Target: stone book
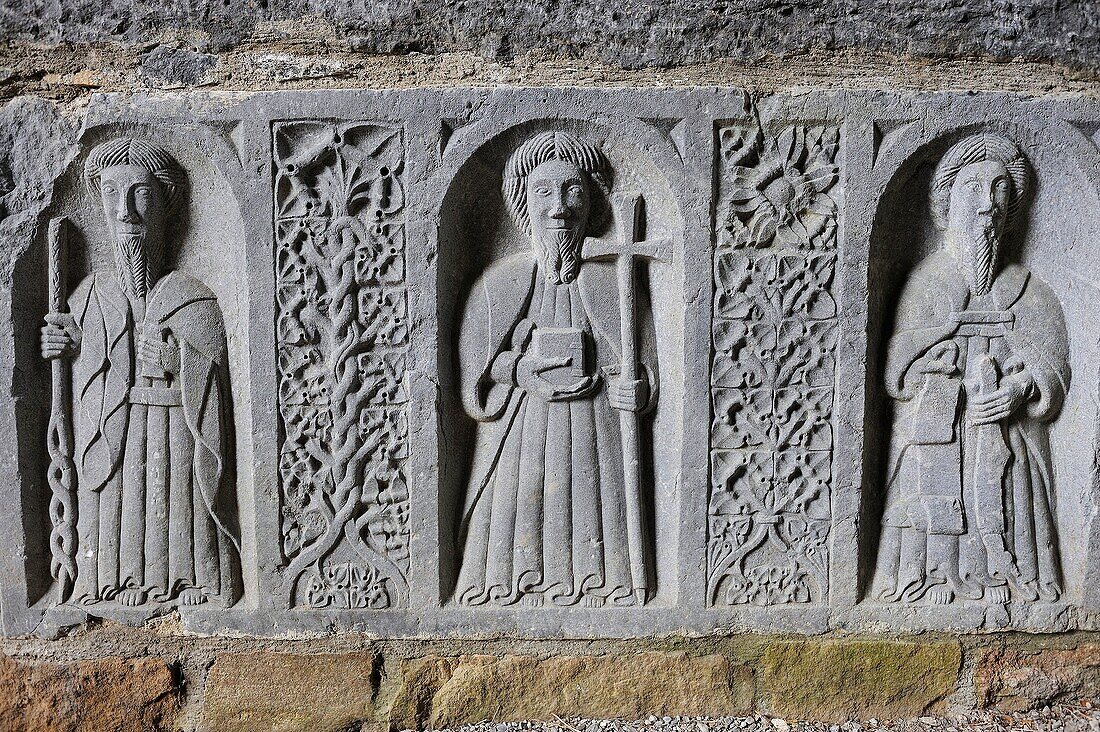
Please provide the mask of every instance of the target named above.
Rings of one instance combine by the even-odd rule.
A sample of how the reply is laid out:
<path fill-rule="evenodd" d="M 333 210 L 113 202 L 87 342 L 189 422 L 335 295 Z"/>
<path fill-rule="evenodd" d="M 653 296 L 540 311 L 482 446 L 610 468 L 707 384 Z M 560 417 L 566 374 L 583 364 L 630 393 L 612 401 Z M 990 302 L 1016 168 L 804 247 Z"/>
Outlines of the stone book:
<path fill-rule="evenodd" d="M 578 328 L 539 328 L 534 333 L 534 351 L 539 357 L 554 360 L 570 360 L 566 364 L 554 367 L 542 372 L 545 379 L 559 385 L 571 384 L 590 374 L 586 360 L 586 333 Z"/>

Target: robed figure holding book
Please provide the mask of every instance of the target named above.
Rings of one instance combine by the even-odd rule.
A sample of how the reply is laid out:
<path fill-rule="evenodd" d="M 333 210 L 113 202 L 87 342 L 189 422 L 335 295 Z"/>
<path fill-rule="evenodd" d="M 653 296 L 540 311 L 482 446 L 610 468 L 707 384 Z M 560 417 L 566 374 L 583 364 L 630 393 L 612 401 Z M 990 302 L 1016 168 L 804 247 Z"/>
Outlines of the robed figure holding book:
<path fill-rule="evenodd" d="M 936 167 L 932 182 L 932 211 L 943 232 L 943 248 L 919 263 L 910 276 L 899 301 L 894 334 L 887 349 L 886 386 L 896 405 L 888 470 L 886 505 L 873 596 L 886 601 L 946 603 L 970 600 L 987 604 L 1058 599 L 1062 584 L 1057 547 L 1054 476 L 1049 439 L 1050 423 L 1057 417 L 1069 387 L 1067 332 L 1059 300 L 1048 285 L 1023 266 L 1004 261 L 1006 237 L 1020 220 L 1033 182 L 1029 163 L 1016 143 L 995 134 L 974 134 L 950 148 Z"/>
<path fill-rule="evenodd" d="M 641 557 L 631 557 L 628 523 L 632 514 L 625 484 L 621 410 L 639 413 L 652 408 L 656 394 L 656 362 L 651 314 L 642 302 L 637 307 L 640 367 L 637 379 L 620 379 L 621 343 L 621 313 L 615 265 L 606 262 L 581 260 L 586 234 L 597 233 L 607 217 L 611 172 L 607 158 L 596 146 L 564 132 L 544 132 L 529 139 L 509 157 L 502 191 L 511 216 L 530 240 L 532 249 L 493 262 L 470 291 L 461 325 L 459 353 L 463 407 L 479 424 L 461 526 L 464 548 L 455 597 L 463 605 L 636 605 L 645 601 L 647 581 L 638 581 Z"/>

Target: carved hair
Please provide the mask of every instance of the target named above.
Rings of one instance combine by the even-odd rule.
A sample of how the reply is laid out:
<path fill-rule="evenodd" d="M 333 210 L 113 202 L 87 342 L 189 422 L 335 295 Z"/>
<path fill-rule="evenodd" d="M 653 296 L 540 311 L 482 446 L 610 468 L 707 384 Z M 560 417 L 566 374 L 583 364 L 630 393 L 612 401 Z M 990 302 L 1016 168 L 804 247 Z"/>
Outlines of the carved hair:
<path fill-rule="evenodd" d="M 607 201 L 612 183 L 612 173 L 610 163 L 605 154 L 596 146 L 565 132 L 548 132 L 536 134 L 520 146 L 509 158 L 504 170 L 503 195 L 509 212 L 515 222 L 526 234 L 531 235 L 530 217 L 526 201 L 526 181 L 531 172 L 542 163 L 552 160 L 559 160 L 571 163 L 586 174 L 594 185 L 590 187 L 589 229 L 594 232 L 600 230 L 606 222 L 608 211 Z"/>
<path fill-rule="evenodd" d="M 104 142 L 95 147 L 89 155 L 85 164 L 84 177 L 92 193 L 98 197 L 100 193 L 100 178 L 105 168 L 121 165 L 131 165 L 145 169 L 159 181 L 164 195 L 166 211 L 170 214 L 174 212 L 182 200 L 186 186 L 186 174 L 178 162 L 167 151 L 160 147 L 139 139 L 127 137 L 121 137 Z"/>
<path fill-rule="evenodd" d="M 1003 164 L 1012 180 L 1012 184 L 1005 225 L 1007 230 L 1014 227 L 1033 186 L 1031 167 L 1025 155 L 1016 143 L 1002 136 L 988 133 L 980 133 L 966 137 L 952 146 L 942 157 L 935 170 L 931 185 L 932 214 L 940 228 L 945 228 L 951 189 L 958 174 L 965 166 L 986 161 L 996 161 Z"/>

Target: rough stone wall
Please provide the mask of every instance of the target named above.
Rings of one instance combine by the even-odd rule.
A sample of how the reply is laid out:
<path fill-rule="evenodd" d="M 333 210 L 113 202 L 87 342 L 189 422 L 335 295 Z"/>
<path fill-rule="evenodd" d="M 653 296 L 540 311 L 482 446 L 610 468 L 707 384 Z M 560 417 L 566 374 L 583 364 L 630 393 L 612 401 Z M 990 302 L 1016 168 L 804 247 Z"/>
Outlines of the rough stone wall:
<path fill-rule="evenodd" d="M 628 4 L 611 11 L 585 4 L 491 6 L 462 3 L 379 5 L 352 18 L 344 7 L 320 2 L 257 5 L 232 1 L 212 7 L 130 3 L 13 4 L 0 9 L 0 139 L 10 164 L 0 172 L 5 281 L 15 278 L 13 253 L 25 248 L 70 156 L 92 92 L 142 93 L 196 89 L 227 91 L 523 85 L 671 88 L 704 85 L 744 87 L 756 95 L 814 89 L 1005 91 L 1025 97 L 1100 97 L 1100 8 L 1093 2 L 775 3 L 748 9 L 738 4 Z M 981 707 L 1024 709 L 1096 694 L 1100 686 L 1100 643 L 1095 633 L 851 636 L 837 631 L 815 636 L 721 634 L 700 638 L 673 635 L 625 641 L 527 640 L 507 635 L 498 640 L 384 640 L 355 633 L 269 639 L 195 636 L 168 617 L 133 628 L 98 622 L 50 639 L 28 636 L 0 640 L 0 727 L 7 729 L 143 729 L 252 730 L 281 725 L 283 729 L 424 728 L 495 719 L 745 713 L 757 711 L 822 720 L 916 715 Z M 14 439 L 0 444 L 4 460 L 19 460 Z"/>
<path fill-rule="evenodd" d="M 144 0 L 112 0 L 108 3 L 66 2 L 47 5 L 27 0 L 8 3 L 0 20 L 0 32 L 7 38 L 46 43 L 147 43 L 173 31 L 205 37 L 207 49 L 218 52 L 271 35 L 294 36 L 299 22 L 329 24 L 335 40 L 356 52 L 401 54 L 469 51 L 505 61 L 533 49 L 631 68 L 672 66 L 724 58 L 740 61 L 819 50 L 857 49 L 953 58 L 975 56 L 1048 60 L 1084 68 L 1097 68 L 1095 46 L 1100 40 L 1100 9 L 1086 0 L 1050 3 L 1033 0 L 927 0 L 915 3 L 886 0 L 844 0 L 761 3 L 645 2 L 634 0 L 611 8 L 588 2 L 419 2 L 350 6 L 328 0 L 253 3 L 242 0 L 228 0 L 211 5 L 195 3 L 165 4 Z M 198 72 L 203 60 L 181 61 Z M 150 65 L 172 62 L 161 53 Z"/>
<path fill-rule="evenodd" d="M 857 637 L 804 639 L 751 635 L 708 640 L 667 638 L 642 641 L 476 642 L 380 642 L 353 635 L 319 641 L 280 640 L 256 641 L 181 636 L 169 621 L 126 632 L 116 627 L 93 628 L 54 642 L 7 641 L 0 669 L 0 724 L 11 730 L 201 730 L 211 732 L 248 732 L 265 729 L 313 731 L 435 729 L 485 721 L 551 720 L 572 716 L 637 719 L 653 716 L 740 716 L 761 713 L 785 718 L 837 722 L 853 719 L 887 719 L 956 713 L 979 708 L 1015 713 L 1093 697 L 1100 677 L 1100 650 L 1091 634 L 1073 634 L 1054 639 L 1008 634 L 966 639 Z"/>

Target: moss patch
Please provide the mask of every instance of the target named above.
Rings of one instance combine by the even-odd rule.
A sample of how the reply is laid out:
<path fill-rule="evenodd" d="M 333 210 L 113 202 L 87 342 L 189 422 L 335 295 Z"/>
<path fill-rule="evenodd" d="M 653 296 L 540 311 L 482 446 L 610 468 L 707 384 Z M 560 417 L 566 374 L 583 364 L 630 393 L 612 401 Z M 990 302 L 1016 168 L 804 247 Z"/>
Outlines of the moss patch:
<path fill-rule="evenodd" d="M 955 690 L 962 659 L 961 646 L 956 642 L 915 642 L 860 640 L 806 640 L 774 643 L 767 648 L 761 660 L 760 690 L 776 715 L 786 718 L 833 722 L 852 719 L 909 717 L 942 710 L 944 700 Z"/>

